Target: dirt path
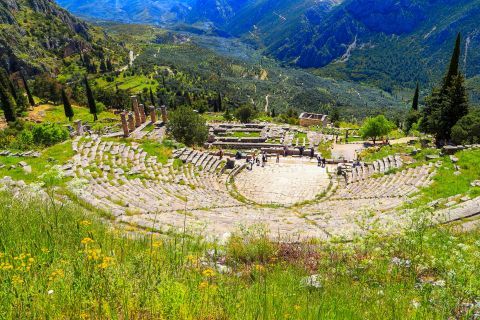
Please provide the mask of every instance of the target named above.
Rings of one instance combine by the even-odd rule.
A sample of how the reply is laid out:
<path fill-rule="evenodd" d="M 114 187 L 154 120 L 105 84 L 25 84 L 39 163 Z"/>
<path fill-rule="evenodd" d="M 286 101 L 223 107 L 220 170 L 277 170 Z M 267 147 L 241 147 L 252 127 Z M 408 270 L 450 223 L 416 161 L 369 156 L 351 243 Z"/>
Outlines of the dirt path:
<path fill-rule="evenodd" d="M 41 104 L 43 105 L 39 105 L 33 108 L 33 110 L 29 111 L 27 118 L 29 120 L 36 122 L 42 122 L 45 116 L 46 111 L 50 109 L 52 106 L 48 104 Z"/>

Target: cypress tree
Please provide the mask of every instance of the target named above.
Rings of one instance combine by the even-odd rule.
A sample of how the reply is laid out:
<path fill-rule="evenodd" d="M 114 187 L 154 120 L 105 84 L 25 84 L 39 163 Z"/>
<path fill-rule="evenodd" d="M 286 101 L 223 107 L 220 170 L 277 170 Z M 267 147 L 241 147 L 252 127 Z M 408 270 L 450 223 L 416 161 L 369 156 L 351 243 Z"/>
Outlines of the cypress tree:
<path fill-rule="evenodd" d="M 416 87 L 416 88 L 412 104 L 412 110 L 418 111 L 419 99 L 419 86 L 418 81 Z"/>
<path fill-rule="evenodd" d="M 10 90 L 11 93 L 13 98 L 16 100 L 18 99 L 18 94 L 15 87 L 13 83 L 8 76 L 7 79 Z"/>
<path fill-rule="evenodd" d="M 440 88 L 434 88 L 430 96 L 426 99 L 426 103 L 425 107 L 422 111 L 422 118 L 420 128 L 426 132 L 434 135 L 438 144 L 445 143 L 449 141 L 451 137 L 451 129 L 461 117 L 467 114 L 469 109 L 468 104 L 468 99 L 465 87 L 465 80 L 463 76 L 459 71 L 460 47 L 461 37 L 458 33 L 455 46 L 447 73 Z"/>
<path fill-rule="evenodd" d="M 448 103 L 443 111 L 442 109 L 442 123 L 444 123 L 445 131 L 445 137 L 448 141 L 451 137 L 451 130 L 454 125 L 464 116 L 468 114 L 469 110 L 468 98 L 465 86 L 465 79 L 462 74 L 458 74 L 457 76 L 452 79 L 452 83 L 447 92 L 448 96 Z"/>
<path fill-rule="evenodd" d="M 72 121 L 73 115 L 74 117 L 74 112 L 67 95 L 66 94 L 65 90 L 62 88 L 61 94 L 64 107 L 65 116 L 70 120 L 68 121 Z"/>
<path fill-rule="evenodd" d="M 85 84 L 87 101 L 90 112 L 94 117 L 94 121 L 97 121 L 98 119 L 97 113 L 97 109 L 93 94 L 89 85 L 87 77 L 85 76 L 84 80 Z"/>
<path fill-rule="evenodd" d="M 8 75 L 5 69 L 1 68 L 0 69 L 0 86 L 2 86 L 7 89 L 8 87 L 9 89 L 9 84 Z"/>
<path fill-rule="evenodd" d="M 152 106 L 155 106 L 155 100 L 152 90 L 151 86 L 149 92 L 150 95 L 150 99 Z"/>
<path fill-rule="evenodd" d="M 14 100 L 15 101 L 17 101 L 19 96 L 18 97 L 17 91 L 6 70 L 2 68 L 0 68 L 0 85 L 3 85 L 4 89 L 7 90 Z"/>
<path fill-rule="evenodd" d="M 7 122 L 15 122 L 16 120 L 15 107 L 15 101 L 9 91 L 4 85 L 3 83 L 5 79 L 1 79 L 0 86 L 0 105 L 4 113 L 5 118 Z M 3 75 L 0 75 L 0 78 L 3 78 Z"/>
<path fill-rule="evenodd" d="M 218 92 L 217 98 L 218 108 L 219 110 L 217 111 L 222 111 L 223 109 L 222 96 L 220 92 Z"/>
<path fill-rule="evenodd" d="M 275 118 L 276 116 L 275 110 L 276 109 L 272 108 L 271 115 L 272 118 Z"/>
<path fill-rule="evenodd" d="M 108 71 L 111 71 L 109 72 L 113 71 L 113 67 L 110 59 L 111 58 L 107 59 L 106 66 Z"/>
<path fill-rule="evenodd" d="M 105 73 L 107 71 L 107 67 L 105 61 L 105 60 L 102 59 L 100 63 L 100 71 L 101 73 Z"/>
<path fill-rule="evenodd" d="M 24 73 L 21 73 L 21 77 L 23 82 L 26 93 L 28 98 L 29 104 L 33 107 L 35 104 L 34 100 L 27 82 L 23 74 Z"/>
<path fill-rule="evenodd" d="M 443 88 L 442 86 L 442 91 L 446 91 L 448 87 L 450 87 L 452 83 L 454 78 L 458 75 L 459 71 L 460 51 L 461 39 L 461 35 L 462 34 L 458 33 L 456 40 L 454 51 L 453 51 L 448 71 L 444 79 Z"/>

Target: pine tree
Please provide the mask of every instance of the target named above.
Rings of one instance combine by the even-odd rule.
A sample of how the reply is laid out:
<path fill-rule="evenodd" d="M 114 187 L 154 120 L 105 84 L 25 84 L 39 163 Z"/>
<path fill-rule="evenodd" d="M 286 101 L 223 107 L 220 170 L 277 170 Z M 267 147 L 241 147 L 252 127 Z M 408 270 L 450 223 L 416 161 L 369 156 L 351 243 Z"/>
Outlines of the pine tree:
<path fill-rule="evenodd" d="M 16 120 L 15 107 L 15 101 L 12 96 L 8 89 L 3 85 L 3 81 L 1 82 L 0 83 L 0 105 L 4 113 L 4 116 L 7 122 L 15 122 Z M 1 75 L 3 79 L 3 75 Z"/>
<path fill-rule="evenodd" d="M 67 95 L 64 89 L 62 88 L 61 94 L 64 107 L 64 111 L 65 115 L 69 120 L 71 122 L 74 115 L 74 112 Z"/>
<path fill-rule="evenodd" d="M 21 76 L 24 86 L 27 96 L 29 103 L 32 107 L 36 104 L 35 103 L 32 94 L 28 85 L 28 83 L 25 78 L 22 71 Z"/>
<path fill-rule="evenodd" d="M 418 111 L 419 101 L 419 86 L 418 81 L 416 87 L 416 88 L 412 104 L 412 110 Z"/>
<path fill-rule="evenodd" d="M 150 99 L 152 106 L 155 106 L 155 100 L 152 90 L 151 86 L 149 92 L 150 95 Z"/>
<path fill-rule="evenodd" d="M 90 110 L 90 113 L 93 114 L 94 118 L 94 122 L 98 120 L 96 103 L 95 102 L 94 97 L 89 84 L 88 81 L 87 77 L 85 75 L 84 81 L 86 90 L 86 94 L 88 106 Z"/>

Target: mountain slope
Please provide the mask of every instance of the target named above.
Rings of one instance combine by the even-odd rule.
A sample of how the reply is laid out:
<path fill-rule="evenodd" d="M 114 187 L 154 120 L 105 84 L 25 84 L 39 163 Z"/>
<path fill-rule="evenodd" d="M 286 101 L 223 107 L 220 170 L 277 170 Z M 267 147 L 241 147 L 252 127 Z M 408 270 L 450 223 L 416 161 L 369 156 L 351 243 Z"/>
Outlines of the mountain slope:
<path fill-rule="evenodd" d="M 342 75 L 352 79 L 363 80 L 374 79 L 378 83 L 384 83 L 385 79 L 404 85 L 412 85 L 416 81 L 428 82 L 437 79 L 443 70 L 449 56 L 456 33 L 461 32 L 465 39 L 464 44 L 468 49 L 465 67 L 467 76 L 471 77 L 480 73 L 480 42 L 478 22 L 480 18 L 480 0 L 462 0 L 458 1 L 448 0 L 349 0 L 333 9 L 331 13 L 324 17 L 304 15 L 302 21 L 297 25 L 292 37 L 286 37 L 279 41 L 270 43 L 268 52 L 278 58 L 304 68 L 320 68 L 328 66 L 322 73 Z"/>
<path fill-rule="evenodd" d="M 142 1 L 138 0 L 59 0 L 58 3 L 63 7 L 77 15 L 104 20 L 109 20 L 130 23 L 166 24 L 186 21 L 190 13 L 193 0 L 146 0 Z"/>
<path fill-rule="evenodd" d="M 57 6 L 52 0 L 3 0 L 0 4 L 0 65 L 12 72 L 22 69 L 31 74 L 45 71 L 56 72 L 60 66 L 63 59 L 77 54 L 90 52 L 94 55 L 98 52 L 102 52 L 106 49 L 111 51 L 120 50 L 118 46 L 112 44 L 108 37 L 101 31 L 74 17 L 66 11 Z"/>

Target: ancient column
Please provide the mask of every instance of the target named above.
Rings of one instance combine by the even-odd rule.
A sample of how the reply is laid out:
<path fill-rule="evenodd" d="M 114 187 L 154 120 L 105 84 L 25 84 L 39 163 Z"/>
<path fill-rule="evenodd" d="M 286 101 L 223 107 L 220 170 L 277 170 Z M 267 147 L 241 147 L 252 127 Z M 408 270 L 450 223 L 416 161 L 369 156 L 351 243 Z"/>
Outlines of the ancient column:
<path fill-rule="evenodd" d="M 156 121 L 156 115 L 155 108 L 154 106 L 150 106 L 149 108 L 150 114 L 150 116 L 152 124 L 155 123 L 156 123 L 157 119 Z"/>
<path fill-rule="evenodd" d="M 84 131 L 83 130 L 82 120 L 79 119 L 73 122 L 75 123 L 76 134 L 79 136 L 83 135 Z"/>
<path fill-rule="evenodd" d="M 138 102 L 137 96 L 131 96 L 133 112 L 134 112 L 135 120 L 135 127 L 139 127 L 141 125 L 141 121 Z"/>
<path fill-rule="evenodd" d="M 167 114 L 167 110 L 166 106 L 162 106 L 161 109 L 162 117 L 162 121 L 166 124 L 168 121 Z"/>
<path fill-rule="evenodd" d="M 121 118 L 122 128 L 124 133 L 124 137 L 128 137 L 129 135 L 129 130 L 127 120 L 127 113 L 125 112 L 123 112 L 120 114 Z"/>
<path fill-rule="evenodd" d="M 132 112 L 128 113 L 128 128 L 130 132 L 133 132 L 135 129 L 135 123 L 133 114 L 131 113 Z"/>
<path fill-rule="evenodd" d="M 140 119 L 142 124 L 146 122 L 146 119 L 145 108 L 143 104 L 140 104 L 139 107 Z"/>

